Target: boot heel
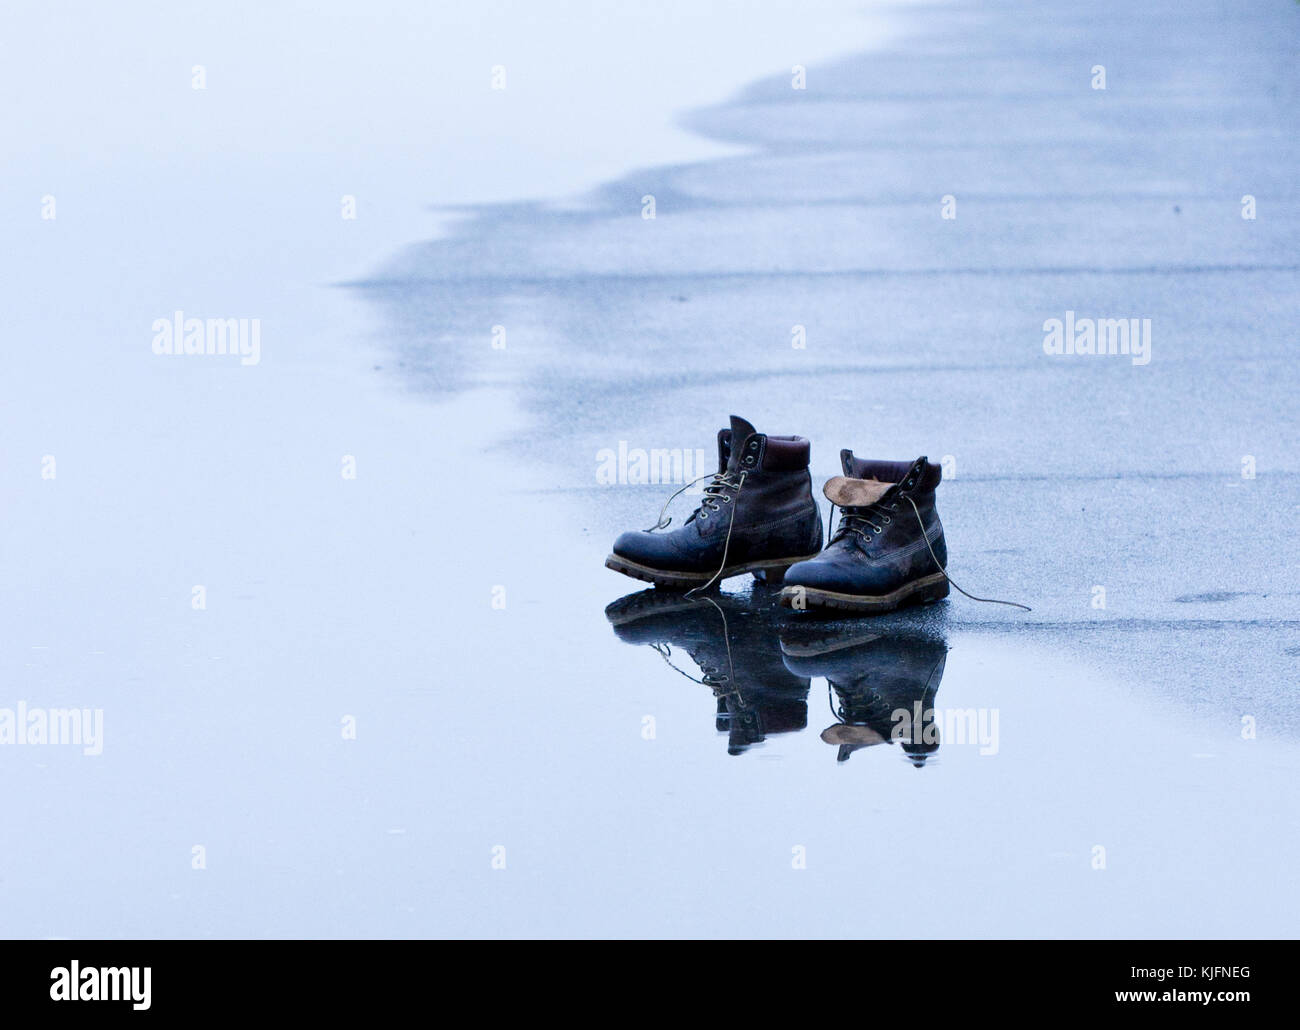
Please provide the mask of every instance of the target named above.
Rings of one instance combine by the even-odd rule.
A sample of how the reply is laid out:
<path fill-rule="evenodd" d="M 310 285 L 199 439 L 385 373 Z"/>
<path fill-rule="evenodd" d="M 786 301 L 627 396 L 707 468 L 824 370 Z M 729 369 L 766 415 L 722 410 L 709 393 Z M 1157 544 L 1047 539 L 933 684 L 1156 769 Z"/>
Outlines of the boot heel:
<path fill-rule="evenodd" d="M 935 582 L 927 585 L 915 594 L 913 598 L 914 603 L 925 604 L 936 602 L 949 596 L 950 590 L 948 580 L 944 577 Z"/>

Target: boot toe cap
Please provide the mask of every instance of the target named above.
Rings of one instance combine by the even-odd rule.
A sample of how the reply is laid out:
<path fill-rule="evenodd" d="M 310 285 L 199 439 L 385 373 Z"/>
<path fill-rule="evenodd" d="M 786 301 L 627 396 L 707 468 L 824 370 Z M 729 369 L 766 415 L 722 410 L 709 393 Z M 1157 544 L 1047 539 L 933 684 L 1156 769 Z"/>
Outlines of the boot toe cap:
<path fill-rule="evenodd" d="M 612 548 L 614 555 L 635 563 L 655 568 L 671 569 L 680 567 L 683 563 L 683 558 L 668 534 L 656 533 L 645 531 L 628 531 L 619 535 Z"/>
<path fill-rule="evenodd" d="M 835 592 L 857 592 L 858 588 L 854 581 L 852 570 L 846 569 L 838 563 L 818 558 L 794 564 L 785 572 L 784 583 L 787 587 L 800 586 L 810 589 L 825 590 Z"/>

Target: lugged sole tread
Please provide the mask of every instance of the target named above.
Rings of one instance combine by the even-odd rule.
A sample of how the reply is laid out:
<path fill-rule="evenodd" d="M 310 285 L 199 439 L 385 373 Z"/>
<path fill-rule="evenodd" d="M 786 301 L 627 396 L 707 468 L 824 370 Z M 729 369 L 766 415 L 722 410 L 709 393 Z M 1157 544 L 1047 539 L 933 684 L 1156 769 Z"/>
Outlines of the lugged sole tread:
<path fill-rule="evenodd" d="M 946 598 L 950 592 L 947 578 L 941 572 L 905 584 L 889 594 L 874 597 L 835 592 L 808 587 L 784 587 L 779 601 L 784 607 L 797 608 L 795 602 L 802 590 L 802 609 L 829 609 L 868 613 L 886 613 L 908 604 L 928 603 Z"/>
<path fill-rule="evenodd" d="M 703 585 L 713 578 L 713 573 L 690 573 L 659 570 L 610 554 L 604 563 L 607 568 L 635 579 L 651 583 L 656 586 L 687 589 Z M 791 565 L 814 558 L 818 552 L 809 555 L 752 562 L 730 567 L 717 577 L 717 582 L 741 575 L 762 573 L 766 582 L 775 583 L 781 580 L 773 574 L 779 571 L 782 576 Z"/>

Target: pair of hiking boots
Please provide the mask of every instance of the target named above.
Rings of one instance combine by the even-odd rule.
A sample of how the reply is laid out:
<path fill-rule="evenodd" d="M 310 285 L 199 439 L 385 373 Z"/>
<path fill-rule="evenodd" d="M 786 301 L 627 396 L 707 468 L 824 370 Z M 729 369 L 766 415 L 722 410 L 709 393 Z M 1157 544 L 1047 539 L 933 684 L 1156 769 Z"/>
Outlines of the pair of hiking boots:
<path fill-rule="evenodd" d="M 946 544 L 934 501 L 942 470 L 923 456 L 910 462 L 858 459 L 847 449 L 841 451 L 842 473 L 824 486 L 826 499 L 841 509 L 841 519 L 824 550 L 820 509 L 812 489 L 809 440 L 796 436 L 768 436 L 733 414 L 729 428 L 718 431 L 718 471 L 709 477 L 699 506 L 679 528 L 665 533 L 667 503 L 654 528 L 620 534 L 606 562 L 607 568 L 660 587 L 698 591 L 727 578 L 748 573 L 770 584 L 782 584 L 781 604 L 793 609 L 819 608 L 861 613 L 887 612 L 907 604 L 940 600 L 949 594 Z"/>

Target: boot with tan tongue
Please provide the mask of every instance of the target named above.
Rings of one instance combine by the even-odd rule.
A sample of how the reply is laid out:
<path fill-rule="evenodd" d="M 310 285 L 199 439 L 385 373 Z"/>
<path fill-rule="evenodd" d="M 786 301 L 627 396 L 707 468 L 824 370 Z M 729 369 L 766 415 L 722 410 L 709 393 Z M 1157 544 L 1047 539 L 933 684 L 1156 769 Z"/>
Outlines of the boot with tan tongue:
<path fill-rule="evenodd" d="M 944 571 L 948 560 L 943 531 L 935 505 L 935 491 L 941 479 L 941 469 L 922 456 L 911 463 L 857 459 L 849 449 L 840 452 L 844 474 L 828 480 L 823 490 L 828 501 L 842 509 L 839 525 L 825 550 L 814 558 L 791 566 L 786 573 L 781 604 L 794 609 L 823 608 L 865 613 L 889 612 L 903 605 L 936 601 L 949 595 L 949 582 Z"/>

